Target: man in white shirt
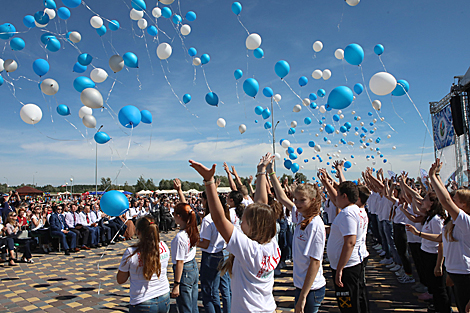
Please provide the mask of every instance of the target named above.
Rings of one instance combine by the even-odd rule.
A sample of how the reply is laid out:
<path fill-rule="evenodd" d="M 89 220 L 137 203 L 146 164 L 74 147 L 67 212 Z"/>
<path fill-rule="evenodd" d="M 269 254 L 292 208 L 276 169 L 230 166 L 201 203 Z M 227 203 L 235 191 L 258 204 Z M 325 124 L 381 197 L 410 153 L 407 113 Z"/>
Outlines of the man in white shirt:
<path fill-rule="evenodd" d="M 81 224 L 89 229 L 91 237 L 91 243 L 90 247 L 92 248 L 96 248 L 99 244 L 99 228 L 97 227 L 97 223 L 93 222 L 92 214 L 90 212 L 90 206 L 86 204 L 83 210 L 80 214 L 81 220 Z"/>
<path fill-rule="evenodd" d="M 81 218 L 78 212 L 77 211 L 78 208 L 76 204 L 72 204 L 71 207 L 71 211 L 67 212 L 65 215 L 65 220 L 68 226 L 70 231 L 75 232 L 77 236 L 77 239 L 80 238 L 82 239 L 82 244 L 81 249 L 89 250 L 91 248 L 87 247 L 89 235 L 89 229 L 81 224 Z"/>

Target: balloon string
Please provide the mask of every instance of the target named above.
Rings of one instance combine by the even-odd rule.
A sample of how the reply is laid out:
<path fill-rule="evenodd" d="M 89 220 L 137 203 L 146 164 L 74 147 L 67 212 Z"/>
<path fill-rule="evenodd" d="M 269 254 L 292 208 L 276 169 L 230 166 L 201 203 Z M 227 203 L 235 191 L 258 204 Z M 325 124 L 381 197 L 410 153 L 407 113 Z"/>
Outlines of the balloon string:
<path fill-rule="evenodd" d="M 208 83 L 206 76 L 205 71 L 203 66 L 201 66 L 203 73 L 204 78 L 207 86 L 210 92 L 212 92 L 212 91 Z"/>
<path fill-rule="evenodd" d="M 107 50 L 106 50 L 104 42 L 102 37 L 100 35 L 100 39 L 102 44 L 103 50 L 104 50 L 107 57 L 108 60 L 109 58 L 109 56 Z"/>
<path fill-rule="evenodd" d="M 139 90 L 142 90 L 142 84 L 139 78 L 139 74 L 138 75 L 137 73 L 136 78 L 139 83 Z M 139 69 L 137 69 L 138 71 L 139 72 Z"/>
<path fill-rule="evenodd" d="M 393 103 L 393 95 L 391 95 L 391 101 L 392 107 L 396 115 L 406 124 L 405 120 L 397 113 Z"/>
<path fill-rule="evenodd" d="M 339 33 L 340 30 L 340 24 L 342 23 L 344 14 L 345 3 L 343 3 L 342 13 L 340 21 L 337 26 L 338 30 Z"/>
<path fill-rule="evenodd" d="M 64 118 L 68 123 L 78 131 L 85 140 L 86 140 L 86 139 L 82 132 L 73 124 L 65 118 Z"/>
<path fill-rule="evenodd" d="M 194 72 L 193 85 L 196 85 L 196 66 L 193 65 L 194 69 Z"/>
<path fill-rule="evenodd" d="M 128 146 L 127 149 L 126 154 L 123 161 L 122 160 L 122 164 L 114 180 L 115 183 L 117 183 L 117 180 L 123 167 L 125 166 L 125 163 L 127 159 L 129 152 L 132 139 L 133 129 L 134 128 L 132 124 L 131 125 L 131 130 L 129 138 Z"/>
<path fill-rule="evenodd" d="M 83 141 L 82 139 L 78 140 L 64 139 L 59 139 L 51 137 L 47 135 L 46 135 L 37 129 L 36 124 L 38 123 L 33 123 L 35 124 L 32 124 L 34 128 L 35 128 L 37 132 L 46 137 L 52 140 L 59 141 L 63 141 L 65 142 L 70 141 L 72 142 Z"/>
<path fill-rule="evenodd" d="M 421 114 L 417 107 L 409 95 L 409 93 L 404 89 L 403 89 L 405 92 L 407 96 L 413 105 L 415 109 L 420 117 L 430 137 L 433 138 L 433 137 L 430 131 Z M 435 143 L 434 144 L 435 146 Z"/>
<path fill-rule="evenodd" d="M 387 71 L 383 62 L 380 55 L 378 56 L 381 63 L 383 67 L 385 72 L 387 72 Z"/>
<path fill-rule="evenodd" d="M 150 151 L 152 141 L 153 129 L 153 125 L 151 124 L 150 123 L 151 131 L 149 145 L 148 151 Z"/>
<path fill-rule="evenodd" d="M 236 97 L 237 95 L 238 106 L 240 106 L 240 102 L 238 88 L 238 80 L 236 80 Z M 246 107 L 246 103 L 244 101 L 244 106 L 245 118 L 247 119 Z"/>
<path fill-rule="evenodd" d="M 142 36 L 143 36 L 146 48 L 150 63 L 152 73 L 152 77 L 154 75 L 154 71 L 152 61 L 151 59 L 149 49 L 148 51 L 148 46 L 144 31 L 143 29 L 142 31 Z"/>
<path fill-rule="evenodd" d="M 422 152 L 420 161 L 419 168 L 421 168 L 423 158 L 425 145 L 426 139 L 426 131 L 425 131 L 423 143 Z M 429 121 L 430 115 L 428 115 L 428 123 Z"/>
<path fill-rule="evenodd" d="M 345 65 L 344 58 L 341 60 L 343 68 L 343 72 L 346 82 L 348 82 L 348 81 L 345 70 Z"/>
<path fill-rule="evenodd" d="M 145 16 L 146 14 L 153 23 L 153 26 L 155 26 L 160 34 L 160 32 L 163 33 L 168 39 L 172 39 L 169 35 L 158 27 L 158 20 L 154 18 L 154 17 L 147 13 L 147 11 L 143 10 Z M 126 2 L 123 0 L 124 3 L 128 9 L 130 9 Z M 157 1 L 157 5 L 158 7 L 158 3 Z"/>
<path fill-rule="evenodd" d="M 180 39 L 182 44 L 183 54 L 185 57 L 186 62 L 190 63 L 189 62 L 188 60 L 188 56 L 187 52 L 188 50 L 186 46 L 183 38 L 181 34 L 181 26 L 178 30 L 178 26 L 176 26 L 172 23 L 171 23 L 173 27 L 174 28 L 176 33 Z"/>
<path fill-rule="evenodd" d="M 242 27 L 244 28 L 248 35 L 250 35 L 249 31 L 247 29 L 241 21 L 239 17 L 239 15 L 237 15 L 237 19 Z"/>
<path fill-rule="evenodd" d="M 25 105 L 22 101 L 18 99 L 16 95 L 16 91 L 15 87 L 13 83 L 6 79 L 3 80 L 7 83 L 7 84 L 9 88 L 9 89 L 12 93 L 12 94 L 16 100 L 20 102 L 23 106 Z M 10 77 L 7 71 L 7 75 L 10 79 Z"/>
<path fill-rule="evenodd" d="M 104 19 L 109 22 L 113 22 L 111 20 L 107 19 L 107 18 L 100 15 L 94 11 L 86 4 L 84 0 L 81 1 L 84 6 L 90 11 L 96 15 Z"/>
<path fill-rule="evenodd" d="M 46 99 L 44 94 L 41 90 L 41 95 L 42 95 L 44 100 L 47 105 L 48 103 L 49 109 L 49 110 L 51 118 L 52 123 L 54 123 L 53 117 L 52 114 L 51 106 Z"/>

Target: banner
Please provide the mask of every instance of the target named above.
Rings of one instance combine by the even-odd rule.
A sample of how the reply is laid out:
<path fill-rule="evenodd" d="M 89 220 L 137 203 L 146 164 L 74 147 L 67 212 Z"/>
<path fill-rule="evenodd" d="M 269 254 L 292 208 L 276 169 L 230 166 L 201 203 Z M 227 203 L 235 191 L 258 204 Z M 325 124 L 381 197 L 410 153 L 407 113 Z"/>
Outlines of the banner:
<path fill-rule="evenodd" d="M 455 143 L 454 140 L 454 129 L 453 125 L 452 120 L 451 106 L 449 105 L 437 113 L 432 116 L 433 131 L 434 135 L 434 140 L 437 150 L 439 150 Z"/>

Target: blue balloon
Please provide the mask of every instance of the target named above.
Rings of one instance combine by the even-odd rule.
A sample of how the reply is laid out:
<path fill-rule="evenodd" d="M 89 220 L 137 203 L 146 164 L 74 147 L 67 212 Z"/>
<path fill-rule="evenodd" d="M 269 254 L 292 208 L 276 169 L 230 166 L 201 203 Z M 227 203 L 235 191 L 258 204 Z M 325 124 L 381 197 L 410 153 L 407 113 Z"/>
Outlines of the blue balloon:
<path fill-rule="evenodd" d="M 33 16 L 31 15 L 27 15 L 23 18 L 23 22 L 25 26 L 29 28 L 33 28 L 36 27 L 35 22 L 35 20 Z"/>
<path fill-rule="evenodd" d="M 284 165 L 286 169 L 290 169 L 292 165 L 292 161 L 290 160 L 285 160 L 284 163 Z"/>
<path fill-rule="evenodd" d="M 77 73 L 82 73 L 86 71 L 87 69 L 87 67 L 80 64 L 81 63 L 76 62 L 73 68 L 73 71 Z"/>
<path fill-rule="evenodd" d="M 257 94 L 259 90 L 259 84 L 256 79 L 252 78 L 249 78 L 245 80 L 243 84 L 243 89 L 247 95 L 251 97 L 255 97 Z"/>
<path fill-rule="evenodd" d="M 25 48 L 25 44 L 24 40 L 18 37 L 16 37 L 10 40 L 10 46 L 12 50 L 16 51 L 20 51 L 24 49 Z"/>
<path fill-rule="evenodd" d="M 0 39 L 8 40 L 9 39 L 15 35 L 16 29 L 13 25 L 9 23 L 4 23 L 6 24 L 0 25 Z"/>
<path fill-rule="evenodd" d="M 328 104 L 326 104 L 325 107 L 326 111 L 331 111 L 332 109 L 332 107 Z"/>
<path fill-rule="evenodd" d="M 207 54 L 203 54 L 201 57 L 201 62 L 203 65 L 208 63 L 210 60 L 210 56 Z"/>
<path fill-rule="evenodd" d="M 49 38 L 47 45 L 46 44 L 46 49 L 47 49 L 52 52 L 56 52 L 60 50 L 61 46 L 59 39 L 58 41 L 55 37 L 53 38 Z"/>
<path fill-rule="evenodd" d="M 382 53 L 383 55 L 384 49 L 383 45 L 379 44 L 377 44 L 374 48 L 374 52 L 378 55 L 380 56 Z"/>
<path fill-rule="evenodd" d="M 255 113 L 258 115 L 262 115 L 263 111 L 264 111 L 263 107 L 259 106 L 258 106 L 256 107 L 255 108 Z"/>
<path fill-rule="evenodd" d="M 147 32 L 149 35 L 154 37 L 157 36 L 158 32 L 158 30 L 155 26 L 151 25 L 151 26 L 147 28 Z"/>
<path fill-rule="evenodd" d="M 57 12 L 60 19 L 66 20 L 71 17 L 71 13 L 69 9 L 65 7 L 60 7 Z"/>
<path fill-rule="evenodd" d="M 191 100 L 191 95 L 189 94 L 185 94 L 183 97 L 183 102 L 186 104 L 190 102 Z"/>
<path fill-rule="evenodd" d="M 346 122 L 344 125 L 348 130 L 352 127 L 352 124 L 350 122 Z"/>
<path fill-rule="evenodd" d="M 40 38 L 41 42 L 45 45 L 47 45 L 50 39 L 56 39 L 56 37 L 51 34 L 47 33 L 44 33 Z M 68 36 L 70 34 L 67 34 L 67 38 Z"/>
<path fill-rule="evenodd" d="M 45 0 L 44 3 L 45 7 L 49 9 L 56 9 L 56 2 L 55 4 L 54 0 Z"/>
<path fill-rule="evenodd" d="M 238 2 L 234 2 L 231 7 L 232 11 L 235 15 L 239 15 L 241 13 L 242 9 L 242 5 Z"/>
<path fill-rule="evenodd" d="M 196 13 L 192 11 L 188 11 L 185 16 L 186 20 L 188 20 L 190 22 L 194 21 L 195 19 L 196 21 Z"/>
<path fill-rule="evenodd" d="M 61 105 L 58 105 L 56 109 L 58 114 L 62 116 L 66 116 L 71 114 L 70 110 L 68 106 L 64 104 L 59 104 Z"/>
<path fill-rule="evenodd" d="M 351 168 L 352 165 L 350 161 L 346 161 L 344 164 L 344 167 L 348 169 Z"/>
<path fill-rule="evenodd" d="M 306 86 L 308 82 L 308 78 L 304 76 L 303 76 L 299 78 L 299 84 L 301 87 Z"/>
<path fill-rule="evenodd" d="M 141 11 L 146 10 L 146 4 L 144 0 L 132 0 L 131 3 L 132 7 L 136 10 Z"/>
<path fill-rule="evenodd" d="M 255 57 L 256 58 L 260 59 L 264 56 L 264 52 L 262 48 L 258 48 L 254 50 L 253 53 Z"/>
<path fill-rule="evenodd" d="M 147 124 L 151 124 L 153 121 L 153 117 L 150 111 L 146 110 L 143 110 L 139 113 L 141 113 L 141 122 Z"/>
<path fill-rule="evenodd" d="M 373 115 L 372 112 L 368 112 L 368 116 L 372 116 Z"/>
<path fill-rule="evenodd" d="M 127 128 L 134 128 L 138 126 L 141 121 L 141 113 L 137 107 L 130 105 L 129 105 L 122 107 L 118 114 L 118 118 L 121 125 Z"/>
<path fill-rule="evenodd" d="M 359 95 L 363 92 L 364 88 L 362 84 L 358 83 L 357 82 L 354 86 L 354 91 L 355 91 L 357 95 Z"/>
<path fill-rule="evenodd" d="M 308 143 L 310 147 L 313 147 L 311 148 L 315 147 L 315 142 L 313 141 L 309 141 L 309 143 Z"/>
<path fill-rule="evenodd" d="M 94 140 L 99 144 L 104 144 L 108 142 L 111 139 L 107 133 L 103 132 L 96 132 L 94 136 Z"/>
<path fill-rule="evenodd" d="M 288 153 L 290 154 L 295 152 L 295 149 L 292 147 L 288 147 L 287 150 Z"/>
<path fill-rule="evenodd" d="M 297 150 L 296 150 L 299 155 L 301 155 L 303 153 L 303 149 L 300 147 L 298 147 Z"/>
<path fill-rule="evenodd" d="M 271 115 L 271 110 L 270 112 L 269 108 L 267 108 L 263 110 L 262 115 L 263 119 L 266 119 L 270 117 Z"/>
<path fill-rule="evenodd" d="M 0 86 L 3 85 L 4 81 L 3 77 L 0 75 Z"/>
<path fill-rule="evenodd" d="M 304 122 L 307 126 L 308 125 L 312 123 L 312 119 L 310 117 L 306 117 L 304 120 Z"/>
<path fill-rule="evenodd" d="M 48 72 L 50 68 L 49 64 L 46 60 L 42 59 L 38 59 L 33 62 L 33 71 L 40 77 L 44 75 Z"/>
<path fill-rule="evenodd" d="M 308 159 L 304 159 L 304 163 L 308 163 L 309 160 Z"/>
<path fill-rule="evenodd" d="M 317 99 L 317 95 L 315 93 L 311 93 L 309 94 L 309 98 L 311 101 L 315 101 Z"/>
<path fill-rule="evenodd" d="M 192 47 L 188 49 L 188 52 L 189 56 L 193 57 L 197 55 L 197 50 L 193 47 Z"/>
<path fill-rule="evenodd" d="M 344 126 L 341 126 L 339 130 L 340 130 L 341 133 L 346 133 L 348 129 Z"/>
<path fill-rule="evenodd" d="M 214 106 L 218 106 L 218 104 L 219 100 L 217 95 L 213 92 L 210 92 L 206 94 L 205 99 L 208 104 Z"/>
<path fill-rule="evenodd" d="M 360 65 L 362 62 L 364 58 L 364 52 L 361 46 L 357 44 L 354 43 L 349 45 L 344 49 L 344 58 L 349 64 L 354 65 Z"/>
<path fill-rule="evenodd" d="M 81 3 L 81 0 L 62 0 L 63 4 L 69 8 L 74 8 L 78 7 Z"/>
<path fill-rule="evenodd" d="M 100 28 L 96 29 L 97 32 L 100 37 L 104 35 L 105 33 L 106 35 L 107 30 L 105 25 L 102 25 Z"/>
<path fill-rule="evenodd" d="M 43 25 L 47 25 L 50 20 L 49 15 L 43 11 L 37 11 L 34 15 L 35 21 L 39 24 Z"/>
<path fill-rule="evenodd" d="M 176 14 L 172 17 L 172 20 L 174 24 L 178 24 L 181 23 L 182 19 L 180 15 Z"/>
<path fill-rule="evenodd" d="M 290 153 L 289 156 L 290 159 L 293 160 L 297 159 L 298 158 L 297 154 L 293 153 Z"/>
<path fill-rule="evenodd" d="M 271 122 L 267 122 L 264 124 L 264 128 L 266 129 L 270 129 L 272 126 Z"/>
<path fill-rule="evenodd" d="M 73 85 L 75 89 L 76 90 L 81 93 L 84 89 L 89 88 L 93 88 L 95 87 L 95 83 L 89 78 L 85 76 L 79 76 L 74 80 Z"/>
<path fill-rule="evenodd" d="M 273 96 L 273 90 L 269 87 L 265 87 L 263 90 L 263 95 L 269 98 Z"/>
<path fill-rule="evenodd" d="M 298 172 L 300 168 L 298 164 L 297 163 L 293 163 L 291 167 L 291 171 L 294 173 Z"/>
<path fill-rule="evenodd" d="M 112 190 L 105 193 L 100 200 L 100 208 L 106 215 L 111 216 L 119 216 L 125 213 L 129 208 L 129 202 L 126 196 L 121 192 L 116 190 Z"/>
<path fill-rule="evenodd" d="M 337 122 L 341 119 L 340 118 L 338 114 L 334 114 L 333 116 L 333 120 Z"/>
<path fill-rule="evenodd" d="M 290 135 L 291 135 L 295 134 L 296 130 L 295 128 L 289 128 L 288 133 Z"/>
<path fill-rule="evenodd" d="M 383 163 L 387 163 L 387 159 L 385 159 L 384 158 Z"/>
<path fill-rule="evenodd" d="M 93 58 L 90 54 L 84 53 L 83 53 L 78 56 L 78 60 L 79 64 L 83 66 L 87 66 L 92 62 Z"/>
<path fill-rule="evenodd" d="M 112 20 L 108 25 L 108 26 L 111 31 L 115 31 L 119 29 L 120 27 L 120 25 L 118 21 L 116 20 Z"/>
<path fill-rule="evenodd" d="M 243 75 L 243 73 L 241 69 L 237 69 L 236 71 L 235 69 L 234 76 L 236 80 L 240 79 Z"/>
<path fill-rule="evenodd" d="M 327 124 L 324 129 L 325 129 L 325 131 L 329 134 L 333 133 L 335 130 L 334 126 L 333 126 L 329 124 Z"/>
<path fill-rule="evenodd" d="M 128 52 L 123 55 L 124 64 L 129 67 L 132 68 L 138 68 L 138 60 L 137 56 L 133 53 L 132 52 Z"/>
<path fill-rule="evenodd" d="M 407 81 L 403 80 L 398 80 L 395 88 L 392 92 L 392 95 L 395 96 L 402 96 L 406 94 L 409 90 L 409 84 Z"/>
<path fill-rule="evenodd" d="M 275 73 L 282 79 L 286 76 L 287 76 L 290 70 L 290 67 L 287 61 L 281 60 L 282 61 L 278 61 L 275 65 Z"/>
<path fill-rule="evenodd" d="M 353 99 L 353 92 L 348 87 L 344 86 L 340 86 L 335 88 L 330 92 L 330 93 L 328 97 L 328 105 L 335 109 L 341 110 L 347 107 L 352 103 Z"/>
<path fill-rule="evenodd" d="M 172 16 L 172 12 L 170 8 L 169 7 L 165 7 L 161 9 L 161 13 L 164 18 L 170 18 Z"/>
<path fill-rule="evenodd" d="M 258 120 L 255 120 L 255 123 L 258 123 Z"/>
<path fill-rule="evenodd" d="M 326 95 L 326 91 L 323 89 L 319 89 L 317 92 L 318 96 L 320 97 L 324 97 Z"/>

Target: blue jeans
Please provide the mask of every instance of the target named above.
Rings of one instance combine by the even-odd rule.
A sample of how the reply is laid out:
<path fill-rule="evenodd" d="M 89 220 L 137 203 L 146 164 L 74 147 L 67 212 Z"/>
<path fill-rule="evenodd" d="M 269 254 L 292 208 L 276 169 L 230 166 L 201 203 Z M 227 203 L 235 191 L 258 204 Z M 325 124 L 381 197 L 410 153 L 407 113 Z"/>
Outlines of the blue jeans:
<path fill-rule="evenodd" d="M 61 231 L 51 231 L 51 236 L 56 237 L 58 237 L 61 241 L 62 246 L 64 250 L 74 249 L 76 246 L 76 235 L 74 232 L 70 231 L 66 234 Z M 70 238 L 71 242 L 70 247 L 67 242 L 67 238 Z"/>
<path fill-rule="evenodd" d="M 391 257 L 389 245 L 388 245 L 384 230 L 385 221 L 378 221 L 378 225 L 380 237 L 381 237 L 382 245 L 382 250 L 385 251 L 385 258 L 389 258 Z"/>
<path fill-rule="evenodd" d="M 198 280 L 199 272 L 196 260 L 194 259 L 188 262 L 184 263 L 183 271 L 180 282 L 180 295 L 176 299 L 177 304 L 179 313 L 199 313 L 197 301 L 198 299 Z M 173 269 L 175 273 L 175 265 L 173 265 Z"/>
<path fill-rule="evenodd" d="M 326 285 L 321 288 L 316 290 L 311 290 L 308 294 L 306 299 L 306 303 L 304 308 L 304 312 L 307 313 L 317 313 L 325 296 Z M 297 288 L 296 287 L 295 294 L 295 303 L 296 305 L 301 292 L 301 289 Z"/>
<path fill-rule="evenodd" d="M 135 305 L 130 305 L 129 308 L 129 312 L 132 313 L 146 312 L 157 313 L 168 313 L 170 308 L 170 293 L 165 294 L 145 301 Z"/>
<path fill-rule="evenodd" d="M 231 298 L 230 283 L 230 277 L 227 271 L 222 277 L 218 269 L 223 262 L 225 254 L 229 255 L 223 251 L 216 253 L 210 253 L 202 252 L 202 255 L 200 271 L 200 277 L 202 298 L 204 306 L 205 312 L 212 313 L 221 313 L 219 290 L 222 295 L 223 309 L 223 313 L 230 313 Z"/>
<path fill-rule="evenodd" d="M 384 225 L 384 233 L 386 238 L 386 242 L 387 242 L 390 249 L 391 254 L 395 263 L 401 265 L 402 265 L 402 262 L 400 258 L 396 249 L 395 244 L 393 237 L 393 226 L 392 222 L 385 220 L 383 221 Z"/>
<path fill-rule="evenodd" d="M 226 272 L 222 277 L 221 275 L 220 280 L 219 289 L 222 296 L 223 309 L 223 313 L 230 313 L 231 311 L 231 280 L 230 276 L 228 272 Z M 225 260 L 229 257 L 229 252 L 223 249 L 224 259 Z"/>

